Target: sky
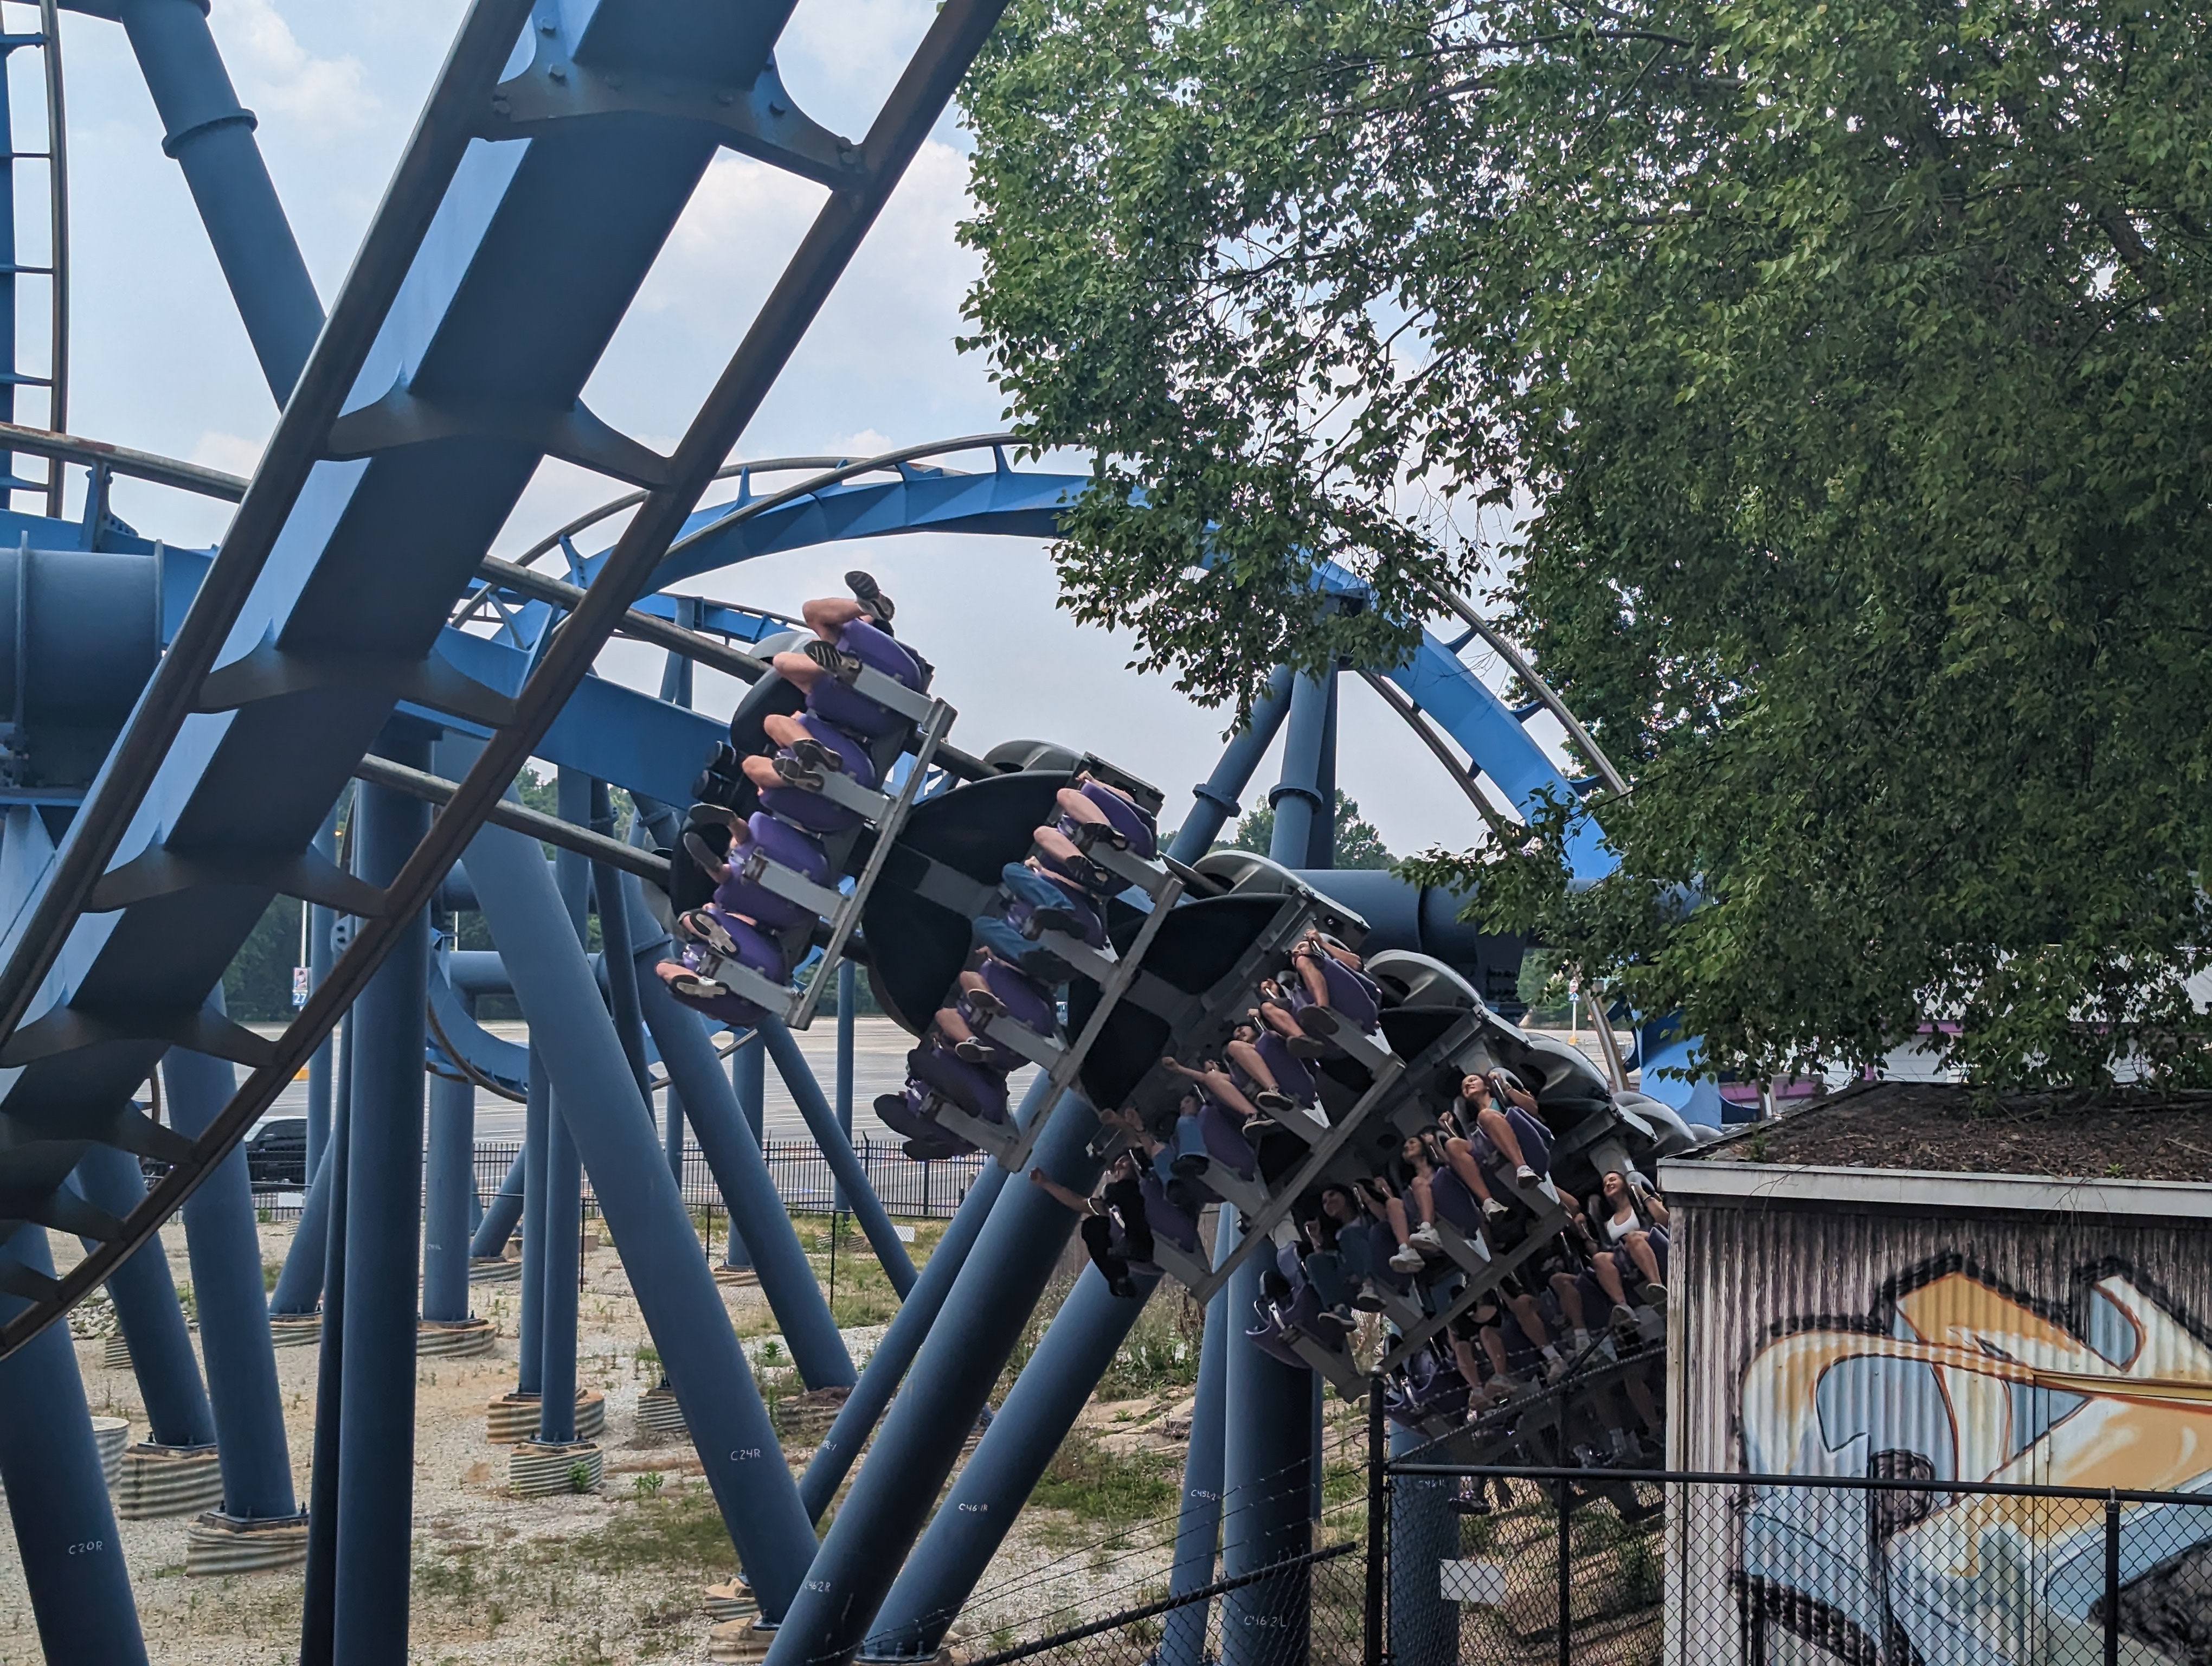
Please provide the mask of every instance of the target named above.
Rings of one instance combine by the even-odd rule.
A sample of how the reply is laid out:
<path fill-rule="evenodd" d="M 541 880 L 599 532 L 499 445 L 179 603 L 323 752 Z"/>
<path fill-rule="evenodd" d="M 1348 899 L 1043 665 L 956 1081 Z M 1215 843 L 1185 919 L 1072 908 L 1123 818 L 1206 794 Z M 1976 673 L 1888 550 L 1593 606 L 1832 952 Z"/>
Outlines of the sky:
<path fill-rule="evenodd" d="M 161 154 L 160 125 L 119 26 L 64 13 L 72 234 L 70 430 L 88 437 L 249 474 L 277 416 L 176 166 Z M 842 572 L 865 563 L 898 602 L 898 626 L 939 668 L 936 690 L 961 711 L 952 738 L 974 752 L 1016 737 L 1054 739 L 1109 758 L 1167 790 L 1166 824 L 1178 822 L 1219 751 L 1226 714 L 1191 707 L 1164 677 L 1129 672 L 1130 639 L 1074 623 L 1060 610 L 1048 546 L 1036 540 L 923 535 L 780 556 L 698 581 L 698 593 L 793 613 L 806 596 L 842 593 Z M 981 355 L 957 351 L 961 303 L 978 270 L 953 234 L 968 205 L 966 138 L 951 115 L 941 123 L 734 454 L 869 456 L 899 446 L 1002 429 L 1006 416 Z M 364 7 L 307 0 L 213 0 L 210 23 L 326 308 L 337 289 L 465 9 L 461 0 L 386 0 Z M 715 376 L 822 198 L 821 188 L 726 151 L 713 166 L 585 393 L 599 416 L 665 453 Z M 780 73 L 803 110 L 848 137 L 862 132 L 934 13 L 934 0 L 801 0 L 777 52 Z M 1369 689 L 1345 678 L 1339 779 L 1396 853 L 1478 842 L 1480 824 L 1457 788 Z M 623 488 L 566 465 L 546 465 L 494 548 L 513 551 Z M 117 484 L 115 510 L 146 535 L 203 546 L 220 536 L 225 507 L 134 483 Z M 35 150 L 37 54 L 21 52 L 9 65 L 19 147 Z M 603 674 L 657 687 L 659 651 L 615 643 L 600 662 Z M 26 368 L 42 355 L 46 298 L 27 277 L 18 295 Z M 43 244 L 37 168 L 18 164 L 24 258 Z M 702 672 L 697 704 L 726 711 L 737 685 Z M 1263 803 L 1272 757 L 1243 801 Z M 24 420 L 38 421 L 36 395 L 24 396 Z"/>

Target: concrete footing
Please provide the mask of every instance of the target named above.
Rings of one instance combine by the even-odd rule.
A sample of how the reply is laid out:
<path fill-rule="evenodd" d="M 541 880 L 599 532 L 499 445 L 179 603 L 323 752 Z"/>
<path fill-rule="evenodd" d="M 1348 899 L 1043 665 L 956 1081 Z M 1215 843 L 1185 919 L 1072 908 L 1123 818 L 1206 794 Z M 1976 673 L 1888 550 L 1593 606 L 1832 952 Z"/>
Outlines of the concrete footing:
<path fill-rule="evenodd" d="M 470 1279 L 471 1283 L 496 1283 L 519 1280 L 521 1270 L 520 1262 L 501 1257 L 472 1259 L 470 1265 Z"/>
<path fill-rule="evenodd" d="M 713 1626 L 708 1634 L 707 1660 L 715 1663 L 757 1663 L 763 1658 L 775 1635 L 775 1628 L 763 1626 L 755 1617 L 726 1621 Z"/>
<path fill-rule="evenodd" d="M 417 1335 L 417 1357 L 462 1357 L 483 1354 L 491 1350 L 497 1335 L 490 1319 L 473 1316 L 460 1322 L 420 1322 Z"/>
<path fill-rule="evenodd" d="M 124 1519 L 145 1519 L 198 1514 L 222 1504 L 222 1480 L 215 1445 L 174 1449 L 141 1442 L 124 1450 L 115 1490 L 116 1512 Z"/>
<path fill-rule="evenodd" d="M 508 1466 L 510 1490 L 518 1497 L 539 1497 L 592 1491 L 599 1485 L 604 1474 L 604 1456 L 600 1448 L 588 1440 L 568 1444 L 540 1444 L 533 1442 L 517 1444 L 511 1449 Z"/>
<path fill-rule="evenodd" d="M 487 1436 L 494 1444 L 510 1446 L 533 1438 L 541 1420 L 539 1396 L 510 1394 L 491 1402 L 487 1408 Z M 576 1395 L 576 1431 L 580 1440 L 593 1440 L 604 1432 L 605 1423 L 605 1396 L 598 1390 L 580 1389 Z"/>
<path fill-rule="evenodd" d="M 211 1577 L 279 1569 L 303 1563 L 307 1554 L 307 1522 L 305 1515 L 269 1520 L 240 1521 L 210 1510 L 199 1516 L 187 1530 L 185 1572 L 190 1577 Z"/>
<path fill-rule="evenodd" d="M 740 1576 L 721 1584 L 708 1586 L 702 1593 L 702 1611 L 718 1624 L 738 1620 L 750 1620 L 758 1616 L 758 1603 L 749 1586 Z"/>

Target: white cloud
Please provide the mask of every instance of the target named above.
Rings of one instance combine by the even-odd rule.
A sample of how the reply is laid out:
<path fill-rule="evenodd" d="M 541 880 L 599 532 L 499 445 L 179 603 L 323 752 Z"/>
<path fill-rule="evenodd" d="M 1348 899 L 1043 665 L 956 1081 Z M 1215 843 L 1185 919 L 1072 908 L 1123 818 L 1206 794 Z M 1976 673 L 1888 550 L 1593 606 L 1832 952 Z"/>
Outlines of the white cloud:
<path fill-rule="evenodd" d="M 216 0 L 210 21 L 245 102 L 307 122 L 309 131 L 333 137 L 370 125 L 381 111 L 381 101 L 367 86 L 367 68 L 356 56 L 318 57 L 303 46 L 272 0 Z"/>
<path fill-rule="evenodd" d="M 248 477 L 257 470 L 264 447 L 264 441 L 216 430 L 204 431 L 192 447 L 187 460 L 201 466 Z"/>

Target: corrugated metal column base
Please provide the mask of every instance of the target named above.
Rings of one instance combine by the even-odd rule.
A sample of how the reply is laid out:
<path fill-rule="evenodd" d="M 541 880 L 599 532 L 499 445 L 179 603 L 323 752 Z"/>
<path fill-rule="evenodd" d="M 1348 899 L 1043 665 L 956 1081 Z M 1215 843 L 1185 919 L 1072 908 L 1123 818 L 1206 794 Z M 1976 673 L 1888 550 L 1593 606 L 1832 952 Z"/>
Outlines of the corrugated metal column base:
<path fill-rule="evenodd" d="M 307 1560 L 309 1533 L 305 1516 L 285 1520 L 262 1522 L 238 1521 L 218 1511 L 209 1511 L 196 1520 L 187 1530 L 185 1572 L 188 1577 L 222 1577 L 248 1572 L 272 1571 L 299 1565 Z"/>
<path fill-rule="evenodd" d="M 116 1504 L 118 1515 L 127 1521 L 198 1514 L 220 1505 L 223 1499 L 223 1481 L 216 1447 L 210 1445 L 179 1448 L 141 1442 L 125 1450 L 116 1485 Z"/>

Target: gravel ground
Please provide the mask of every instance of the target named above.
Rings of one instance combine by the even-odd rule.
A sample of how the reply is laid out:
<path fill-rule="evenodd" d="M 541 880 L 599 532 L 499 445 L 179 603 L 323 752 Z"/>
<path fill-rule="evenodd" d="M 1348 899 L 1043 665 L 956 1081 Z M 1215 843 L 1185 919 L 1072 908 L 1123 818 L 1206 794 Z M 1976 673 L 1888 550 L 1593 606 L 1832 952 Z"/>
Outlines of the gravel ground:
<path fill-rule="evenodd" d="M 516 1284 L 476 1286 L 476 1308 L 501 1328 L 495 1352 L 475 1359 L 423 1360 L 417 1371 L 412 1657 L 422 1662 L 561 1665 L 703 1657 L 710 1620 L 698 1608 L 702 1586 L 731 1572 L 726 1547 L 692 1557 L 639 1541 L 645 1525 L 702 1521 L 705 1484 L 688 1444 L 642 1443 L 635 1437 L 634 1408 L 658 1372 L 636 1357 L 647 1336 L 617 1255 L 594 1246 L 580 1301 L 580 1383 L 607 1396 L 606 1481 L 596 1493 L 521 1501 L 505 1493 L 505 1451 L 484 1438 L 483 1407 L 514 1384 Z M 182 1574 L 188 1518 L 118 1523 L 152 1659 L 162 1666 L 287 1666 L 296 1658 L 301 1572 L 188 1579 Z M 1165 1570 L 1169 1551 L 1144 1533 L 1109 1556 L 1093 1546 L 1097 1535 L 1060 1511 L 1024 1517 L 981 1584 L 1018 1597 L 1018 1613 L 1003 1602 L 981 1602 L 961 1630 L 981 1639 L 1045 1610 L 1086 1606 Z M 319 1348 L 297 1347 L 276 1352 L 298 1493 L 306 1496 Z M 35 1666 L 41 1657 L 10 1530 L 0 1526 L 0 1666 Z M 1164 1401 L 1116 1407 L 1099 1415 L 1117 1448 L 1178 1453 L 1188 1409 Z M 131 1419 L 133 1439 L 145 1437 L 144 1414 L 131 1371 L 104 1367 L 98 1340 L 79 1339 L 77 1358 L 94 1411 Z M 723 1286 L 724 1302 L 757 1360 L 774 1322 L 757 1289 Z M 162 1238 L 179 1285 L 191 1281 L 181 1230 L 172 1225 Z M 262 1227 L 264 1260 L 281 1261 L 292 1229 L 281 1224 Z M 883 1332 L 878 1324 L 845 1333 L 856 1359 L 864 1359 Z M 56 1237 L 57 1255 L 73 1262 L 76 1247 Z"/>

